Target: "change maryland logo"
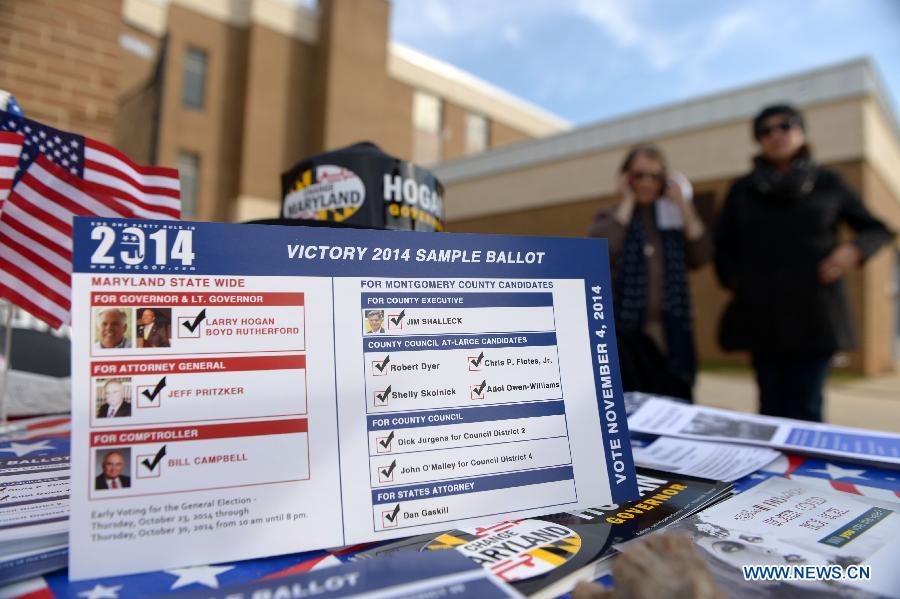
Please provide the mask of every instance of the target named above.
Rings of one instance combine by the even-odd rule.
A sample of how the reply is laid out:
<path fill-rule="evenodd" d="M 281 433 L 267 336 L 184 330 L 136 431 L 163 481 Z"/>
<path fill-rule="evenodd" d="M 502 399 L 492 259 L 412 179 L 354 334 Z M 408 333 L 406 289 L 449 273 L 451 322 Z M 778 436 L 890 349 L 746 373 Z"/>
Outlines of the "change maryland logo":
<path fill-rule="evenodd" d="M 500 523 L 491 527 L 456 530 L 440 535 L 421 547 L 420 551 L 450 549 L 455 549 L 508 583 L 543 575 L 565 564 L 577 555 L 582 545 L 582 538 L 577 532 L 565 526 L 547 521 L 530 519 Z"/>
<path fill-rule="evenodd" d="M 283 216 L 289 218 L 336 222 L 342 222 L 354 215 L 364 205 L 366 194 L 364 183 L 353 171 L 337 165 L 319 165 L 302 172 L 285 198 L 283 209 Z"/>

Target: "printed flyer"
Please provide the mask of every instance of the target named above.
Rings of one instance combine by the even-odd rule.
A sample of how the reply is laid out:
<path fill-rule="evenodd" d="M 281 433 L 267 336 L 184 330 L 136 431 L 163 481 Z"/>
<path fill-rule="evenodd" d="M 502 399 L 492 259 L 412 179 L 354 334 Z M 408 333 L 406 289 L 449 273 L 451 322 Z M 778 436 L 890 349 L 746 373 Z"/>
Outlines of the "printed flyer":
<path fill-rule="evenodd" d="M 633 457 L 637 466 L 714 480 L 735 481 L 769 465 L 782 454 L 769 448 L 666 437 L 660 437 L 645 445 L 637 443 L 632 438 L 632 447 Z"/>
<path fill-rule="evenodd" d="M 900 518 L 897 514 L 898 503 L 811 486 L 806 482 L 773 477 L 749 490 L 673 525 L 666 532 L 684 533 L 691 537 L 717 582 L 733 597 L 874 597 L 882 595 L 897 596 L 896 563 L 899 549 Z M 752 579 L 754 568 L 757 575 L 769 568 L 769 572 L 783 574 L 778 577 Z M 855 575 L 860 588 L 848 587 Z M 872 558 L 890 556 L 873 564 Z M 861 572 L 853 566 L 870 566 Z"/>
<path fill-rule="evenodd" d="M 272 555 L 393 538 L 633 500 L 638 494 L 618 373 L 606 240 L 531 238 L 203 223 L 178 223 L 78 218 L 74 227 L 72 413 L 71 578 L 78 579 Z"/>
<path fill-rule="evenodd" d="M 761 446 L 792 452 L 869 464 L 883 468 L 900 469 L 900 435 L 891 433 L 752 414 L 747 414 L 703 406 L 689 405 L 659 397 L 639 395 L 630 399 L 630 404 L 639 405 L 628 417 L 630 429 L 639 433 Z"/>

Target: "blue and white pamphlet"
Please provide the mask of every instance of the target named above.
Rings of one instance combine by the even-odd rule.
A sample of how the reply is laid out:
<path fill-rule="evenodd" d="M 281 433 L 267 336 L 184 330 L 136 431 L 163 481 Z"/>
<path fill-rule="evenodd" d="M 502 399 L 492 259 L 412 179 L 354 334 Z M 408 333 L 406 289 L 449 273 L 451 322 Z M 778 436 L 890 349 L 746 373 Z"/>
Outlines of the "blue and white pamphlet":
<path fill-rule="evenodd" d="M 268 556 L 407 536 L 627 501 L 638 497 L 618 369 L 606 240 L 540 238 L 82 218 L 75 220 L 72 289 L 72 499 L 70 576 L 80 579 Z"/>
<path fill-rule="evenodd" d="M 686 404 L 661 397 L 649 396 L 640 400 L 640 406 L 633 411 L 628 418 L 631 430 L 641 433 L 680 438 L 734 443 L 764 447 L 790 452 L 845 460 L 874 465 L 881 468 L 900 469 L 900 435 L 893 433 L 752 414 L 740 413 L 729 410 Z"/>

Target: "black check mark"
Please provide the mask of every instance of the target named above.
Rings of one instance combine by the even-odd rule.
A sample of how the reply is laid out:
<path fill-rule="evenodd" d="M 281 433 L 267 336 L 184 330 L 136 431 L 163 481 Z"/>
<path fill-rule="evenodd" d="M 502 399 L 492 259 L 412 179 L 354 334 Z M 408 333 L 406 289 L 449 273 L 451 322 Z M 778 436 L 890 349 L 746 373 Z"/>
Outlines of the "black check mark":
<path fill-rule="evenodd" d="M 166 377 L 164 376 L 157 384 L 151 394 L 149 390 L 145 389 L 142 393 L 149 401 L 154 401 L 159 394 L 166 385 Z"/>
<path fill-rule="evenodd" d="M 405 315 L 405 309 L 403 309 L 400 314 L 399 314 L 395 317 L 390 319 L 393 324 L 398 326 L 403 319 Z"/>
<path fill-rule="evenodd" d="M 392 389 L 392 385 L 389 385 L 386 389 L 379 394 L 376 394 L 376 398 L 381 402 L 385 402 L 388 398 Z M 393 433 L 390 434 L 393 435 Z"/>
<path fill-rule="evenodd" d="M 381 468 L 381 473 L 385 478 L 390 477 L 396 466 L 396 459 L 391 462 L 388 468 L 382 469 Z"/>
<path fill-rule="evenodd" d="M 385 358 L 381 364 L 375 364 L 375 367 L 381 372 L 383 372 L 390 360 L 390 356 L 389 355 L 385 357 Z"/>
<path fill-rule="evenodd" d="M 151 463 L 150 459 L 145 459 L 141 462 L 148 470 L 152 472 L 156 467 L 161 460 L 166 454 L 166 445 L 163 445 L 154 457 Z"/>
<path fill-rule="evenodd" d="M 188 331 L 192 333 L 196 330 L 200 323 L 204 320 L 206 316 L 205 307 L 195 318 L 193 322 L 183 321 L 182 325 L 189 330 Z"/>
<path fill-rule="evenodd" d="M 481 384 L 478 386 L 474 388 L 476 394 L 481 395 L 483 391 L 486 386 L 486 380 L 483 380 Z"/>
<path fill-rule="evenodd" d="M 478 359 L 471 360 L 471 364 L 476 367 L 478 367 L 481 363 L 484 357 L 484 353 L 482 351 L 477 358 Z"/>
<path fill-rule="evenodd" d="M 400 506 L 401 505 L 397 504 L 390 514 L 386 514 L 384 517 L 390 522 L 395 522 L 400 510 Z"/>
<path fill-rule="evenodd" d="M 379 443 L 383 448 L 388 449 L 389 445 L 390 445 L 395 435 L 393 431 L 392 430 L 388 437 L 380 441 L 379 442 Z"/>

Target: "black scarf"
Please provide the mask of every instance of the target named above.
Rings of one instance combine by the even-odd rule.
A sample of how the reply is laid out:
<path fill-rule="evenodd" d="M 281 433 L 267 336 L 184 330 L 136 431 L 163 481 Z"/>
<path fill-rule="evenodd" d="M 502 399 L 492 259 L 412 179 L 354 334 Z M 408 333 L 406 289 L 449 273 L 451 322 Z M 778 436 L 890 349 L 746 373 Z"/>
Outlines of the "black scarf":
<path fill-rule="evenodd" d="M 783 199 L 795 199 L 809 194 L 814 188 L 818 171 L 808 149 L 804 146 L 792 161 L 790 169 L 786 171 L 780 171 L 760 156 L 754 157 L 754 166 L 751 176 L 752 185 L 764 196 Z"/>
<path fill-rule="evenodd" d="M 684 233 L 682 229 L 660 230 L 663 252 L 664 274 L 663 322 L 667 347 L 667 359 L 670 371 L 691 386 L 696 375 L 696 358 L 692 330 L 692 318 L 685 251 Z M 614 289 L 614 304 L 617 327 L 633 333 L 642 333 L 646 311 L 648 276 L 647 258 L 644 253 L 646 238 L 639 208 L 633 213 L 626 235 L 623 248 L 617 262 L 617 273 Z"/>

